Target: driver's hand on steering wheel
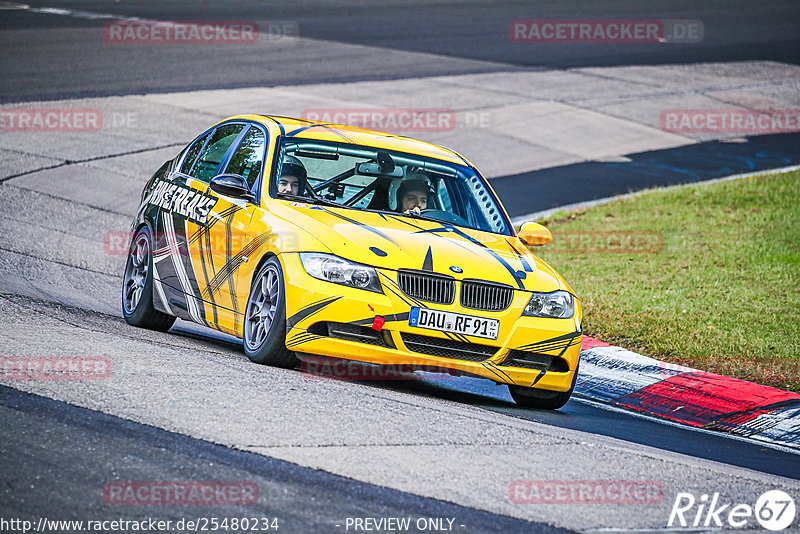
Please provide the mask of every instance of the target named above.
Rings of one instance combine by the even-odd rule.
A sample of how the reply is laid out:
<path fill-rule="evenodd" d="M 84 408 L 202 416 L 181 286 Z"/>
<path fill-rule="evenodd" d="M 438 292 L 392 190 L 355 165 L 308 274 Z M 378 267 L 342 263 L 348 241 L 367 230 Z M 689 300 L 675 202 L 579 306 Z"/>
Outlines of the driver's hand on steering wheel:
<path fill-rule="evenodd" d="M 414 208 L 408 209 L 402 213 L 406 214 L 404 215 L 410 215 L 412 212 L 419 215 L 420 213 L 421 215 L 421 210 L 419 206 L 415 206 Z"/>

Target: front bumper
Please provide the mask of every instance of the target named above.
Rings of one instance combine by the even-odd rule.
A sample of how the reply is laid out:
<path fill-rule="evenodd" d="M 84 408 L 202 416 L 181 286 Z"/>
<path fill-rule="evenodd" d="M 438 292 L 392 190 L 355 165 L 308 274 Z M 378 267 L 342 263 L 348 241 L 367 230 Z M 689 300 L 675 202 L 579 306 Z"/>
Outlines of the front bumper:
<path fill-rule="evenodd" d="M 570 389 L 579 358 L 582 335 L 580 328 L 581 309 L 577 298 L 575 316 L 570 319 L 556 319 L 520 317 L 531 294 L 525 291 L 515 291 L 511 305 L 501 312 L 479 311 L 460 307 L 458 293 L 452 305 L 423 303 L 430 308 L 501 320 L 497 341 L 468 336 L 449 336 L 443 332 L 410 326 L 408 322 L 409 311 L 414 304 L 396 284 L 396 271 L 377 269 L 385 293 L 376 293 L 319 280 L 308 275 L 302 267 L 297 253 L 281 255 L 286 281 L 287 347 L 294 351 L 378 364 L 436 368 L 490 379 L 499 383 L 520 385 L 555 391 L 566 391 Z M 375 324 L 376 316 L 384 319 L 383 325 Z"/>

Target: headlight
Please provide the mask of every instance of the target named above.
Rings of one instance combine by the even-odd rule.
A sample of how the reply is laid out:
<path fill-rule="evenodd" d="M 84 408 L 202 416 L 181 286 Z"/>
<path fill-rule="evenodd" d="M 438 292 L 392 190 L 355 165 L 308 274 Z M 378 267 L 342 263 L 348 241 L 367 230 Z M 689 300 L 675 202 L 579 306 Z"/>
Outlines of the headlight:
<path fill-rule="evenodd" d="M 573 316 L 574 312 L 574 297 L 568 292 L 559 290 L 551 293 L 533 293 L 528 303 L 523 312 L 523 316 L 543 317 L 554 318 L 569 318 Z"/>
<path fill-rule="evenodd" d="M 323 280 L 348 286 L 383 293 L 374 268 L 350 261 L 330 254 L 314 253 L 300 253 L 301 264 L 306 272 L 313 277 Z"/>

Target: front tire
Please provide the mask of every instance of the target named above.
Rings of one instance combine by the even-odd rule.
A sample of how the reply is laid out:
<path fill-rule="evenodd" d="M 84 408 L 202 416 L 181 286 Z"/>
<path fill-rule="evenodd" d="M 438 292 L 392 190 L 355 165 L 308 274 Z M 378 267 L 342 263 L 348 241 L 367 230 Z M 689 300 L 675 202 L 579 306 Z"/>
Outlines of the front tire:
<path fill-rule="evenodd" d="M 579 364 L 576 367 L 570 389 L 564 392 L 558 392 L 522 386 L 508 385 L 509 392 L 516 403 L 521 406 L 531 408 L 554 410 L 561 408 L 568 402 L 575 388 L 577 380 Z"/>
<path fill-rule="evenodd" d="M 254 278 L 247 304 L 243 332 L 244 350 L 249 359 L 255 363 L 264 364 L 285 368 L 292 368 L 297 365 L 297 357 L 285 347 L 286 326 L 285 287 L 281 263 L 275 256 L 262 265 Z"/>
<path fill-rule="evenodd" d="M 165 332 L 175 323 L 176 317 L 161 312 L 155 309 L 153 303 L 153 288 L 152 239 L 149 229 L 145 226 L 136 232 L 131 243 L 123 279 L 122 308 L 124 318 L 129 325 Z"/>

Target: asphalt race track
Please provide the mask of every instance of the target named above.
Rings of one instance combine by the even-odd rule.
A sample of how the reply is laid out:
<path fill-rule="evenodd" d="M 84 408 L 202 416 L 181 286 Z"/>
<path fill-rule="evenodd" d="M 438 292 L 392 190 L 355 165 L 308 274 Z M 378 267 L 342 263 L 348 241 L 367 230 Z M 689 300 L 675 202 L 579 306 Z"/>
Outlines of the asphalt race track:
<path fill-rule="evenodd" d="M 346 517 L 412 517 L 416 519 L 428 517 L 453 517 L 455 525 L 470 525 L 470 529 L 481 532 L 559 532 L 559 529 L 364 483 L 260 455 L 239 451 L 88 410 L 3 387 L 0 396 L 4 414 L 3 432 L 3 461 L 15 468 L 9 481 L 12 486 L 34 478 L 37 482 L 31 491 L 10 494 L 4 506 L 9 513 L 64 519 L 82 520 L 90 512 L 102 515 L 103 495 L 97 492 L 110 478 L 162 480 L 178 477 L 206 480 L 248 480 L 257 484 L 267 503 L 256 510 L 258 517 L 277 518 L 288 531 L 317 531 L 322 524 L 332 529 Z M 214 507 L 171 506 L 166 514 L 158 513 L 160 519 L 177 521 L 184 517 L 215 516 Z M 226 515 L 252 518 L 254 509 L 244 505 L 227 509 Z M 47 455 L 49 464 L 57 469 L 44 469 L 39 459 Z M 96 452 L 87 457 L 85 447 L 88 442 Z M 132 516 L 144 518 L 152 514 L 148 511 Z M 36 439 L 48 435 L 48 440 Z"/>
<path fill-rule="evenodd" d="M 588 5 L 584 2 L 505 2 L 500 5 L 490 1 L 392 1 L 373 6 L 371 2 L 247 1 L 194 2 L 187 0 L 164 2 L 30 2 L 36 5 L 159 20 L 255 20 L 262 27 L 270 22 L 289 21 L 296 23 L 300 35 L 311 40 L 298 47 L 293 43 L 280 43 L 266 50 L 262 48 L 224 50 L 224 46 L 196 47 L 192 50 L 137 47 L 114 49 L 90 36 L 106 21 L 14 11 L 2 18 L 0 43 L 7 52 L 0 60 L 3 77 L 0 94 L 3 101 L 161 91 L 406 78 L 452 73 L 501 72 L 525 68 L 542 69 L 646 64 L 651 65 L 723 61 L 764 60 L 797 63 L 800 58 L 800 9 L 793 2 L 752 2 L 737 0 L 720 5 L 714 2 L 603 1 Z M 673 19 L 702 20 L 707 38 L 699 43 L 664 46 L 657 44 L 613 44 L 609 47 L 556 45 L 509 46 L 507 37 L 509 20 L 534 19 Z M 381 48 L 379 52 L 364 53 L 362 46 Z M 32 73 L 31 64 L 40 66 Z"/>
<path fill-rule="evenodd" d="M 299 1 L 57 1 L 0 4 L 0 102 L 6 107 L 97 108 L 123 122 L 91 133 L 0 132 L 0 342 L 3 356 L 97 356 L 111 361 L 111 377 L 96 381 L 0 381 L 0 520 L 66 520 L 242 518 L 277 519 L 281 532 L 354 532 L 354 518 L 411 518 L 412 532 L 664 532 L 677 494 L 718 495 L 721 503 L 754 503 L 766 491 L 778 488 L 800 498 L 800 456 L 797 450 L 665 423 L 575 398 L 557 413 L 520 409 L 502 386 L 476 379 L 421 375 L 413 381 L 383 382 L 330 380 L 249 363 L 236 339 L 180 320 L 167 334 L 134 329 L 122 320 L 119 301 L 125 257 L 108 240 L 128 230 L 145 180 L 197 133 L 220 118 L 240 112 L 296 112 L 320 106 L 437 106 L 450 101 L 459 118 L 488 109 L 489 127 L 419 134 L 463 150 L 486 172 L 513 217 L 653 186 L 697 181 L 800 163 L 798 132 L 742 136 L 680 135 L 658 129 L 658 110 L 668 107 L 800 107 L 800 4 L 793 2 L 531 2 Z M 646 19 L 703 21 L 705 37 L 698 43 L 510 45 L 509 20 L 530 19 Z M 104 23 L 124 16 L 158 20 L 243 20 L 290 29 L 291 35 L 266 38 L 254 46 L 215 45 L 121 46 L 103 41 Z M 119 505 L 103 496 L 109 484 L 128 481 L 243 481 L 258 487 L 257 502 L 225 505 Z M 656 482 L 663 495 L 652 502 L 521 504 L 510 498 L 512 484 L 519 480 Z M 536 125 L 556 113 L 566 129 Z M 608 143 L 584 125 L 610 130 Z"/>

